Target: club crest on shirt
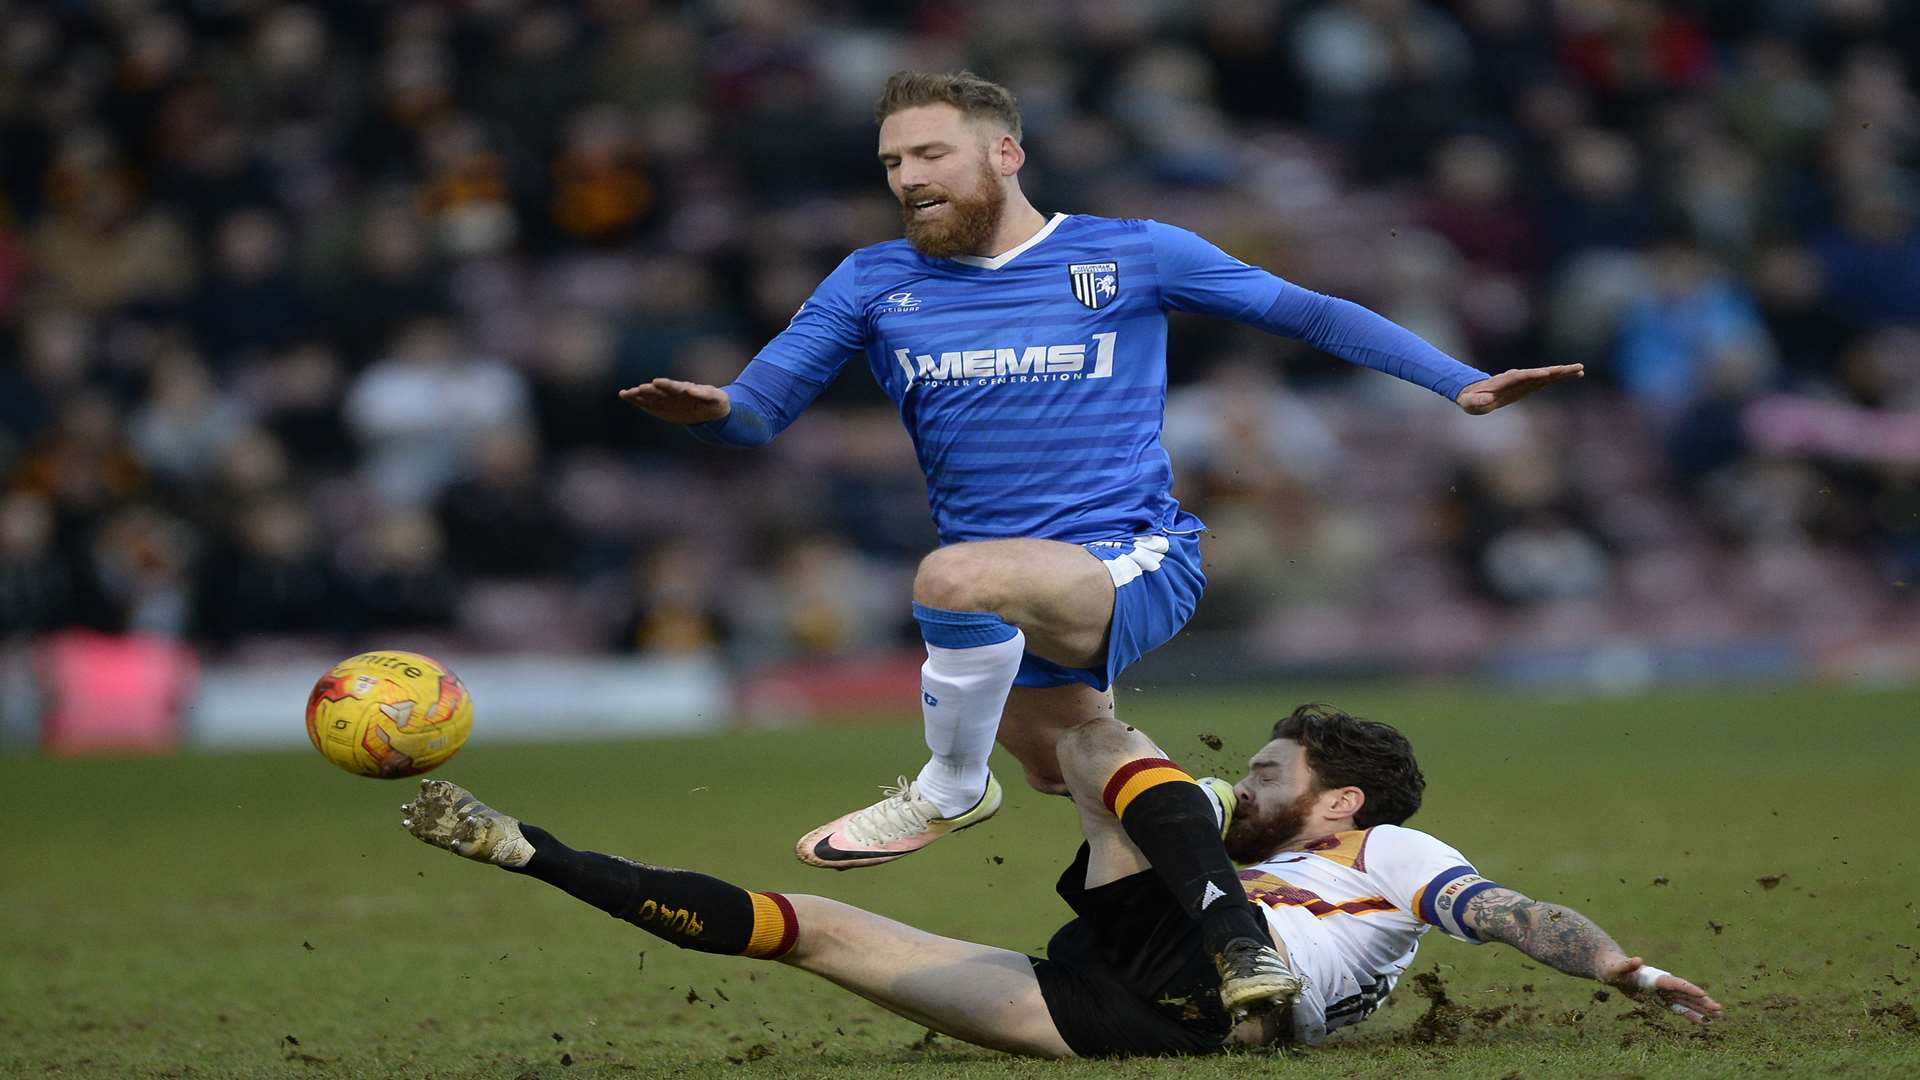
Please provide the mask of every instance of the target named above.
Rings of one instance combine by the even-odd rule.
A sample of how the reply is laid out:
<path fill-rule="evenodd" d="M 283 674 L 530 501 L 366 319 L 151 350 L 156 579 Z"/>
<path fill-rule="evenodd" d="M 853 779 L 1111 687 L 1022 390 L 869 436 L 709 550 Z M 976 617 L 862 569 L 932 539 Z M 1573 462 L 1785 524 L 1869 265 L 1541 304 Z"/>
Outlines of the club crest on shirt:
<path fill-rule="evenodd" d="M 1070 263 L 1068 268 L 1071 287 L 1075 298 L 1088 308 L 1097 310 L 1107 305 L 1118 295 L 1118 268 L 1116 262 Z"/>

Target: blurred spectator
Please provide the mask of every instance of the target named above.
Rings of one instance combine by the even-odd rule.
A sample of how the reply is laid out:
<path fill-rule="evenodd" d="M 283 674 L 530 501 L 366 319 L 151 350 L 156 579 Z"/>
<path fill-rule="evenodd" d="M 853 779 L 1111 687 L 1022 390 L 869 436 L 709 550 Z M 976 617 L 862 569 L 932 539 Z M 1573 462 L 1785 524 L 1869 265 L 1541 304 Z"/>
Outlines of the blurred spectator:
<path fill-rule="evenodd" d="M 1505 148 L 1487 137 L 1464 135 L 1442 144 L 1433 161 L 1429 198 L 1422 211 L 1422 222 L 1448 241 L 1473 264 L 1517 274 L 1530 273 L 1537 265 L 1539 238 L 1531 210 L 1519 202 L 1514 189 L 1514 163 Z"/>
<path fill-rule="evenodd" d="M 646 438 L 663 442 L 635 410 L 617 397 L 617 389 L 649 377 L 641 372 L 621 373 L 616 366 L 616 332 L 610 318 L 585 309 L 573 308 L 552 313 L 542 328 L 529 371 L 534 412 L 546 446 L 561 453 L 594 446 L 629 445 Z M 728 353 L 737 358 L 740 352 L 730 348 Z"/>
<path fill-rule="evenodd" d="M 1815 378 L 1832 375 L 1849 334 L 1846 322 L 1826 303 L 1824 271 L 1818 259 L 1803 247 L 1782 244 L 1761 252 L 1752 271 L 1752 282 L 1770 337 L 1777 343 L 1784 364 L 1794 373 Z"/>
<path fill-rule="evenodd" d="M 412 205 L 384 193 L 372 199 L 357 230 L 357 251 L 332 277 L 332 294 L 324 302 L 328 309 L 329 341 L 336 344 L 350 365 L 357 368 L 372 360 L 408 322 L 421 318 L 446 315 L 452 305 L 446 280 L 433 255 L 425 224 Z"/>
<path fill-rule="evenodd" d="M 1581 250 L 1594 247 L 1634 248 L 1647 241 L 1654 222 L 1653 203 L 1642 190 L 1641 153 L 1628 138 L 1590 127 L 1567 134 L 1559 146 L 1557 181 L 1547 200 L 1547 228 L 1555 259 L 1564 259 Z"/>
<path fill-rule="evenodd" d="M 329 24 L 314 7 L 282 2 L 266 9 L 251 29 L 248 63 L 236 65 L 231 77 L 245 81 L 245 93 L 236 96 L 255 105 L 261 115 L 311 121 L 328 119 L 330 111 L 340 106 L 340 77 L 355 73 L 355 57 L 348 51 L 335 49 Z"/>
<path fill-rule="evenodd" d="M 1742 416 L 1748 404 L 1766 392 L 1775 381 L 1775 371 L 1766 352 L 1749 341 L 1716 353 L 1703 372 L 1696 393 L 1668 435 L 1667 446 L 1676 481 L 1686 485 L 1742 459 L 1750 450 L 1742 432 Z"/>
<path fill-rule="evenodd" d="M 417 7 L 397 14 L 385 52 L 377 57 L 376 90 L 370 106 L 351 117 L 355 124 L 346 146 L 347 158 L 358 174 L 381 181 L 405 177 L 417 167 L 420 135 L 453 108 L 455 60 L 446 43 L 436 38 L 445 29 L 438 25 L 441 15 L 429 8 Z"/>
<path fill-rule="evenodd" d="M 876 646 L 894 644 L 905 615 L 900 601 L 908 574 L 886 574 L 838 538 L 810 537 L 782 545 L 771 571 L 736 600 L 733 619 L 747 638 L 742 644 L 748 655 L 761 660 L 847 656 Z"/>
<path fill-rule="evenodd" d="M 477 97 L 481 110 L 494 122 L 508 159 L 531 169 L 551 150 L 555 119 L 577 109 L 586 87 L 579 15 L 567 5 L 528 5 L 524 7 L 502 9 L 495 22 L 494 62 Z"/>
<path fill-rule="evenodd" d="M 352 461 L 352 447 L 342 414 L 345 374 L 339 356 L 324 344 L 310 341 L 296 346 L 256 369 L 258 377 L 251 385 L 251 402 L 265 427 L 295 456 L 309 468 L 335 471 L 345 467 Z"/>
<path fill-rule="evenodd" d="M 1622 385 L 1651 409 L 1664 413 L 1681 410 L 1695 399 L 1716 370 L 1727 366 L 1764 367 L 1773 363 L 1773 350 L 1750 297 L 1718 269 L 1711 258 L 1686 240 L 1663 242 L 1653 253 L 1645 289 L 1627 308 L 1621 329 L 1617 371 Z"/>
<path fill-rule="evenodd" d="M 1789 166 L 1809 151 L 1825 127 L 1832 108 L 1829 93 L 1810 70 L 1803 55 L 1792 40 L 1775 36 L 1760 36 L 1742 44 L 1738 51 L 1738 63 L 1718 85 L 1714 96 L 1733 133 L 1764 160 L 1775 166 Z"/>
<path fill-rule="evenodd" d="M 239 207 L 278 209 L 282 195 L 279 178 L 259 147 L 251 142 L 247 130 L 211 85 L 201 84 L 181 88 L 168 98 L 153 129 L 154 164 L 153 187 L 159 201 L 177 209 L 203 247 L 209 246 L 223 218 Z"/>
<path fill-rule="evenodd" d="M 1487 594 L 1513 605 L 1597 596 L 1607 586 L 1611 573 L 1611 557 L 1567 488 L 1565 475 L 1549 455 L 1537 452 L 1484 458 L 1472 464 L 1459 482 L 1467 527 L 1463 535 L 1462 555 Z"/>
<path fill-rule="evenodd" d="M 477 431 L 525 420 L 527 390 L 519 374 L 498 360 L 465 351 L 451 326 L 442 320 L 424 319 L 409 325 L 397 338 L 389 355 L 364 371 L 348 389 L 344 417 L 368 454 L 363 471 L 372 488 L 382 497 L 396 504 L 429 504 L 453 480 Z"/>
<path fill-rule="evenodd" d="M 186 76 L 196 43 L 186 24 L 174 14 L 134 9 L 124 12 L 117 68 L 102 102 L 104 114 L 113 126 L 118 144 L 145 160 L 157 112 L 163 100 Z"/>
<path fill-rule="evenodd" d="M 1920 322 L 1920 223 L 1909 204 L 1912 196 L 1889 183 L 1864 182 L 1843 191 L 1839 226 L 1825 232 L 1816 243 L 1826 280 L 1827 302 L 1858 327 L 1871 328 L 1890 324 Z"/>
<path fill-rule="evenodd" d="M 190 629 L 192 596 L 190 576 L 196 537 L 186 523 L 148 505 L 133 504 L 107 518 L 95 534 L 92 549 L 96 577 L 102 592 L 111 630 L 176 638 L 186 636 Z"/>
<path fill-rule="evenodd" d="M 233 513 L 235 542 L 209 553 L 201 562 L 195 616 L 196 632 L 218 647 L 226 647 L 249 635 L 279 636 L 338 633 L 351 628 L 357 614 L 327 558 L 326 537 L 310 509 L 296 496 L 281 494 L 246 503 Z"/>
<path fill-rule="evenodd" d="M 231 368 L 247 350 L 272 351 L 302 337 L 308 330 L 306 302 L 289 266 L 286 231 L 279 220 L 268 211 L 252 207 L 227 215 L 218 225 L 214 241 L 214 260 L 194 300 L 194 328 L 196 339 L 218 366 Z"/>
<path fill-rule="evenodd" d="M 384 512 L 342 549 L 342 566 L 349 583 L 346 597 L 366 630 L 430 630 L 450 627 L 453 623 L 458 591 L 457 577 L 444 564 L 445 536 L 432 516 L 421 510 L 399 509 Z"/>
<path fill-rule="evenodd" d="M 228 445 L 217 467 L 217 493 L 224 500 L 229 501 L 267 494 L 288 486 L 294 478 L 293 468 L 284 445 L 270 433 L 255 426 L 244 431 Z"/>
<path fill-rule="evenodd" d="M 218 389 L 209 370 L 197 357 L 182 347 L 167 349 L 152 368 L 147 399 L 133 411 L 128 429 L 130 443 L 146 467 L 188 491 L 210 472 L 215 462 L 246 428 L 249 419 L 239 403 Z"/>
<path fill-rule="evenodd" d="M 1554 75 L 1556 67 L 1552 20 L 1545 5 L 1528 0 L 1470 0 L 1456 6 L 1472 45 L 1475 83 L 1478 94 L 1477 112 L 1495 112 L 1509 106 L 1515 99 Z"/>
<path fill-rule="evenodd" d="M 612 645 L 619 652 L 637 651 L 670 655 L 681 655 L 712 651 L 726 643 L 731 633 L 718 596 L 724 585 L 714 560 L 693 543 L 671 540 L 636 558 L 631 569 L 632 608 L 616 634 Z"/>
<path fill-rule="evenodd" d="M 693 259 L 648 260 L 632 268 L 629 280 L 634 293 L 618 338 L 619 370 L 627 385 L 663 374 L 676 374 L 676 357 L 685 350 L 712 348 L 717 337 L 727 334 L 744 313 L 730 315 L 716 300 L 718 289 L 711 270 Z M 796 274 L 809 282 L 798 287 L 802 294 L 784 309 L 774 306 L 792 297 L 786 283 L 770 284 L 773 275 L 790 271 L 791 266 L 761 269 L 750 284 L 758 303 L 752 314 L 767 322 L 777 310 L 780 329 L 816 283 L 804 269 Z M 743 366 L 742 355 L 751 356 L 754 345 L 736 341 L 732 358 Z M 774 298 L 762 299 L 765 293 L 776 288 L 782 290 Z"/>
<path fill-rule="evenodd" d="M 1281 495 L 1290 487 L 1320 482 L 1339 466 L 1341 448 L 1312 405 L 1286 390 L 1270 362 L 1256 356 L 1223 361 L 1201 382 L 1170 393 L 1163 442 L 1180 467 L 1185 483 L 1182 495 L 1214 506 L 1234 502 L 1262 503 Z"/>
<path fill-rule="evenodd" d="M 1337 472 L 1350 461 L 1337 436 L 1312 403 L 1288 390 L 1267 358 L 1246 355 L 1221 361 L 1202 381 L 1170 392 L 1163 440 L 1177 467 L 1176 495 L 1186 504 L 1204 508 L 1212 534 L 1207 550 L 1209 574 L 1225 601 L 1205 612 L 1203 624 L 1248 617 L 1280 594 L 1300 596 L 1301 559 L 1316 563 L 1323 536 L 1315 526 L 1326 521 L 1319 493 L 1336 485 Z M 1338 572 L 1317 563 L 1315 568 L 1335 577 Z"/>
<path fill-rule="evenodd" d="M 1289 5 L 1281 0 L 1217 0 L 1203 5 L 1198 43 L 1204 58 L 1213 66 L 1219 86 L 1219 102 L 1230 115 L 1263 120 L 1298 117 L 1300 94 L 1294 70 L 1288 61 L 1283 34 L 1283 13 Z M 1012 84 L 1028 115 L 1023 118 L 1028 131 L 1044 130 L 1051 144 L 1061 135 L 1056 123 L 1036 128 L 1034 114 L 1037 94 L 1031 84 L 1021 81 Z M 1065 82 L 1071 75 L 1066 65 L 1057 61 L 1049 65 L 1054 80 Z"/>
<path fill-rule="evenodd" d="M 1711 42 L 1692 15 L 1653 0 L 1615 0 L 1599 4 L 1559 5 L 1567 21 L 1562 33 L 1561 54 L 1567 70 L 1597 95 L 1616 119 L 1630 121 L 1642 118 L 1647 107 L 1675 92 L 1690 89 L 1704 81 L 1710 72 Z"/>
<path fill-rule="evenodd" d="M 520 226 L 512 203 L 505 161 L 490 148 L 483 126 L 470 116 L 449 115 L 424 132 L 424 154 L 427 176 L 417 195 L 420 213 L 432 224 L 441 247 L 455 257 L 500 253 L 515 239 Z"/>
<path fill-rule="evenodd" d="M 18 329 L 18 361 L 0 368 L 0 434 L 4 434 L 5 448 L 16 454 L 34 442 L 53 424 L 60 403 L 84 389 L 91 374 L 95 328 L 89 320 L 71 309 L 50 306 L 29 314 Z"/>
<path fill-rule="evenodd" d="M 147 486 L 148 474 L 122 437 L 122 420 L 109 396 L 89 391 L 76 393 L 64 400 L 56 424 L 31 447 L 18 467 L 17 480 L 20 487 L 54 499 L 64 514 L 89 521 L 118 501 L 140 493 Z"/>
<path fill-rule="evenodd" d="M 1387 110 L 1369 108 L 1398 87 L 1425 86 L 1465 79 L 1470 59 L 1469 43 L 1459 26 L 1441 11 L 1417 0 L 1349 0 L 1313 8 L 1295 24 L 1292 34 L 1292 60 L 1307 82 L 1319 120 L 1339 130 L 1359 127 Z"/>
<path fill-rule="evenodd" d="M 1213 76 L 1204 57 L 1185 47 L 1161 46 L 1143 51 L 1118 74 L 1113 109 L 1136 145 L 1143 147 L 1154 179 L 1175 186 L 1220 184 L 1230 178 L 1237 168 L 1238 149 L 1226 119 L 1214 103 Z"/>
<path fill-rule="evenodd" d="M 602 105 L 582 112 L 570 123 L 566 144 L 554 165 L 552 216 L 555 224 L 572 238 L 594 244 L 611 244 L 631 239 L 634 227 L 646 217 L 654 202 L 653 187 L 642 166 L 626 116 Z"/>
<path fill-rule="evenodd" d="M 122 305 L 158 304 L 180 300 L 191 288 L 195 279 L 195 262 L 188 236 L 176 218 L 161 209 L 145 210 L 136 201 L 134 176 L 100 130 L 82 130 L 68 134 L 45 178 L 49 212 L 33 235 L 33 262 L 54 299 L 97 312 Z"/>
<path fill-rule="evenodd" d="M 1765 197 L 1763 168 L 1758 159 L 1739 144 L 1716 133 L 1705 133 L 1690 139 L 1675 167 L 1670 197 L 1678 213 L 1704 245 L 1728 258 L 1744 258 L 1760 237 Z"/>
<path fill-rule="evenodd" d="M 539 444 L 530 430 L 500 426 L 479 434 L 472 450 L 466 476 L 450 485 L 440 499 L 439 518 L 447 543 L 448 560 L 457 571 L 478 576 L 536 576 L 565 570 L 567 553 L 572 546 L 565 521 L 551 497 L 541 471 Z"/>
<path fill-rule="evenodd" d="M 57 543 L 57 525 L 51 502 L 43 496 L 23 492 L 0 497 L 0 639 L 49 631 L 71 623 L 88 621 L 96 599 L 91 596 L 87 564 L 71 559 Z"/>

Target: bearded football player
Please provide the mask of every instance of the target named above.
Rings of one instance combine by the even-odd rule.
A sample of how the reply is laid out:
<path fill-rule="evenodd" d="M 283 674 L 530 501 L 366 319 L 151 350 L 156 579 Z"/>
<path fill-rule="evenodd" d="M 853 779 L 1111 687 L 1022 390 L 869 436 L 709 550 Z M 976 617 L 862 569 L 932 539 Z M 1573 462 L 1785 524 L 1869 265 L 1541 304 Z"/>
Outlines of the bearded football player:
<path fill-rule="evenodd" d="M 1043 1057 L 1205 1054 L 1236 1044 L 1316 1043 L 1332 1030 L 1364 1021 L 1388 998 L 1431 929 L 1468 944 L 1500 942 L 1560 971 L 1655 999 L 1686 1021 L 1708 1025 L 1722 1009 L 1701 987 L 1631 956 L 1587 916 L 1486 878 L 1458 849 L 1404 824 L 1419 808 L 1426 783 L 1407 739 L 1392 727 L 1321 706 L 1303 706 L 1280 720 L 1238 784 L 1194 783 L 1141 732 L 1108 718 L 1069 728 L 1056 743 L 1057 758 L 1080 815 L 1084 841 L 1055 886 L 1074 916 L 1051 938 L 1044 958 L 939 936 L 824 897 L 752 891 L 714 877 L 569 848 L 551 833 L 487 807 L 450 782 L 429 779 L 405 810 L 404 827 L 424 842 L 540 880 L 683 948 L 777 961 L 817 974 L 928 1028 L 981 1046 Z M 1128 815 L 1157 793 L 1185 788 L 1213 792 L 1209 847 L 1225 842 L 1243 864 L 1224 895 L 1209 890 L 1208 907 L 1234 900 L 1257 912 L 1261 940 L 1281 956 L 1298 982 L 1285 1007 L 1239 1017 L 1223 1003 L 1216 961 L 1185 902 L 1133 838 Z"/>

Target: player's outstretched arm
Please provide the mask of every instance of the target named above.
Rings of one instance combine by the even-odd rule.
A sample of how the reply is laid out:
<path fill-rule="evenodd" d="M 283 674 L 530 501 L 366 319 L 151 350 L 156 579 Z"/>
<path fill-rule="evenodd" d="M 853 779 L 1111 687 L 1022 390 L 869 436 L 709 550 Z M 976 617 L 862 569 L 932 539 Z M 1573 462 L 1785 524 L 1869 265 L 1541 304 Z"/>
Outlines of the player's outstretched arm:
<path fill-rule="evenodd" d="M 1629 993 L 1651 992 L 1674 1012 L 1697 1024 L 1708 1024 L 1720 1014 L 1722 1007 L 1699 987 L 1682 978 L 1647 966 L 1640 958 L 1628 956 L 1603 929 L 1581 913 L 1560 905 L 1534 900 L 1514 890 L 1496 886 L 1471 897 L 1461 918 L 1482 939 L 1503 942 L 1562 972 L 1607 983 Z"/>
<path fill-rule="evenodd" d="M 658 419 L 681 425 L 692 425 L 725 419 L 732 409 L 728 393 L 719 387 L 661 377 L 620 391 L 619 397 Z"/>
<path fill-rule="evenodd" d="M 711 444 L 754 448 L 772 441 L 821 393 L 826 383 L 793 373 L 760 357 L 749 362 L 732 383 L 722 387 L 661 377 L 621 391 L 618 396 L 658 419 L 688 427 L 695 437 Z"/>
<path fill-rule="evenodd" d="M 1528 369 L 1512 369 L 1472 383 L 1463 388 L 1455 398 L 1456 403 L 1469 414 L 1481 415 L 1510 404 L 1556 383 L 1583 378 L 1584 364 L 1567 364 Z"/>

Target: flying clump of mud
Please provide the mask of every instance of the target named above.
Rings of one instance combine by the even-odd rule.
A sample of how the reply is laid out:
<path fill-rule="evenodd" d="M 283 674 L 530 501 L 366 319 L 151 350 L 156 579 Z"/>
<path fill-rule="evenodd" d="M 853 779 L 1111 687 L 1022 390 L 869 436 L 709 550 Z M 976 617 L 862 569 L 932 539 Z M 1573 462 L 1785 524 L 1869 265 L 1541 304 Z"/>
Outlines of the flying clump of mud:
<path fill-rule="evenodd" d="M 1428 1000 L 1429 1004 L 1425 1013 L 1410 1028 L 1410 1038 L 1416 1042 L 1430 1045 L 1451 1043 L 1457 1040 L 1472 1015 L 1472 1010 L 1452 1000 L 1437 972 L 1427 971 L 1416 974 L 1412 981 L 1415 993 Z"/>

